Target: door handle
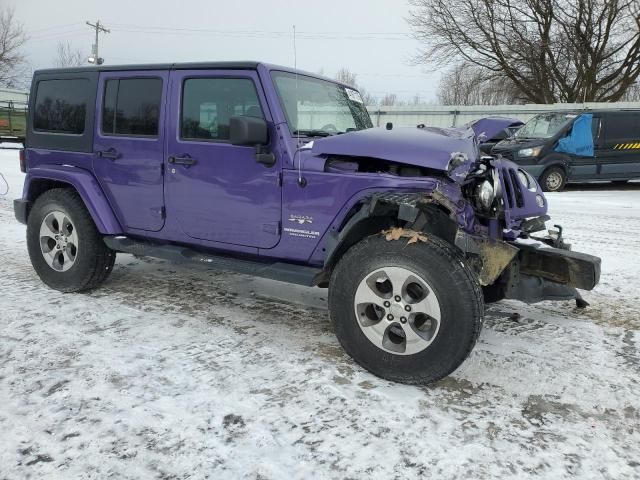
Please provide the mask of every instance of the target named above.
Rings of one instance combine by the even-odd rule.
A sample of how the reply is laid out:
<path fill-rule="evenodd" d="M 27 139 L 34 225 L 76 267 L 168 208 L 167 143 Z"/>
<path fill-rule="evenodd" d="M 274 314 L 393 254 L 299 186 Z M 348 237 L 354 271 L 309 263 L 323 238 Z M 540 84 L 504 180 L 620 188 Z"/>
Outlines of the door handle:
<path fill-rule="evenodd" d="M 192 158 L 188 155 L 185 155 L 181 156 L 169 156 L 168 158 L 168 162 L 172 164 L 181 165 L 188 167 L 197 163 L 197 160 L 196 160 Z"/>
<path fill-rule="evenodd" d="M 123 155 L 114 148 L 113 147 L 106 150 L 100 151 L 97 152 L 97 155 L 102 158 L 107 158 L 113 160 L 119 159 Z"/>

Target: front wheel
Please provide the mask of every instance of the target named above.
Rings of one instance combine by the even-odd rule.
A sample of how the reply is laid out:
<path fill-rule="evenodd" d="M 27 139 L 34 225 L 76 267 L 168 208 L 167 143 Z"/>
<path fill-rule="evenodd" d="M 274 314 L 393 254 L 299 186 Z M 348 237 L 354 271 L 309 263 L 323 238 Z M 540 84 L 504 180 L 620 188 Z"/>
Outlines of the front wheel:
<path fill-rule="evenodd" d="M 542 174 L 539 180 L 541 186 L 543 191 L 548 192 L 556 192 L 560 191 L 565 187 L 567 180 L 565 172 L 562 168 L 558 167 L 550 167 Z"/>
<path fill-rule="evenodd" d="M 475 344 L 481 329 L 484 312 L 482 294 L 475 277 L 453 246 L 435 237 L 428 237 L 426 241 L 408 244 L 406 240 L 388 241 L 380 234 L 363 240 L 346 252 L 332 273 L 329 288 L 329 309 L 336 336 L 345 350 L 355 361 L 374 374 L 389 380 L 412 384 L 427 384 L 449 375 L 466 359 Z"/>
<path fill-rule="evenodd" d="M 51 288 L 64 292 L 75 292 L 93 289 L 106 280 L 114 266 L 116 253 L 106 246 L 82 200 L 77 193 L 69 189 L 52 189 L 42 194 L 33 205 L 27 223 L 27 242 L 29 255 L 33 266 L 40 279 Z"/>

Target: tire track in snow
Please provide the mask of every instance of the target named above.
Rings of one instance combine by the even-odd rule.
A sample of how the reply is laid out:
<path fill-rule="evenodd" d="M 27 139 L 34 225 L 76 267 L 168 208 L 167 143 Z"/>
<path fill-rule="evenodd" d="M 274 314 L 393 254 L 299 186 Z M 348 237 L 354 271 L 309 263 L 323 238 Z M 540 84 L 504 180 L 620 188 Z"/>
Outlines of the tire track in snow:
<path fill-rule="evenodd" d="M 7 211 L 8 202 L 0 205 L 1 308 L 0 381 L 0 426 L 6 447 L 0 451 L 0 476 L 11 478 L 86 475 L 96 477 L 192 476 L 284 478 L 336 478 L 372 476 L 403 476 L 543 478 L 577 475 L 581 477 L 630 478 L 638 471 L 633 462 L 640 454 L 637 366 L 637 330 L 632 324 L 619 328 L 596 324 L 566 303 L 526 306 L 512 301 L 489 307 L 487 323 L 474 353 L 458 372 L 436 385 L 420 388 L 389 384 L 362 371 L 342 352 L 332 335 L 325 310 L 250 293 L 259 283 L 245 277 L 120 256 L 113 276 L 104 288 L 90 294 L 66 295 L 44 288 L 31 269 L 24 243 L 24 230 Z M 319 294 L 278 285 L 281 297 L 292 299 Z M 521 314 L 518 321 L 509 320 L 513 312 Z"/>

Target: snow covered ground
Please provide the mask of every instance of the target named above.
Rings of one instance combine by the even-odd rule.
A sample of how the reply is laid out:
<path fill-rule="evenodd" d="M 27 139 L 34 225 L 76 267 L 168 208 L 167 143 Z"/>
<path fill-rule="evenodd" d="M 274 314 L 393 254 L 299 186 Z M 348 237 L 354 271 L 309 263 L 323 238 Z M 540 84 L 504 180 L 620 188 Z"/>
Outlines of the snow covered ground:
<path fill-rule="evenodd" d="M 577 312 L 571 302 L 528 306 L 514 301 L 490 307 L 480 341 L 466 363 L 449 378 L 431 387 L 409 387 L 380 380 L 359 368 L 342 350 L 330 331 L 324 291 L 121 255 L 107 285 L 91 294 L 61 294 L 43 286 L 30 266 L 24 239 L 25 228 L 14 220 L 11 199 L 22 193 L 16 152 L 0 152 L 0 170 L 9 181 L 10 191 L 0 201 L 0 478 L 211 478 L 215 479 L 436 478 L 640 478 L 640 184 L 613 190 L 611 186 L 586 186 L 550 196 L 551 214 L 575 249 L 603 257 L 602 284 L 584 296 L 593 306 Z"/>

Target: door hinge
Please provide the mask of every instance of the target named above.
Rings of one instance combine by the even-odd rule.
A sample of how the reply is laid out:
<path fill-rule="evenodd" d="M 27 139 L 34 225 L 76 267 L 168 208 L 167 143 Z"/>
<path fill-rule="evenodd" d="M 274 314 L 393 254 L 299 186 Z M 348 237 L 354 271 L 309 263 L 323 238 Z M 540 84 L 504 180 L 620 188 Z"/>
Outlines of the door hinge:
<path fill-rule="evenodd" d="M 163 163 L 160 164 L 161 170 L 161 176 L 164 176 L 165 172 L 165 164 Z"/>
<path fill-rule="evenodd" d="M 277 175 L 277 186 L 281 187 L 283 184 L 283 174 L 281 170 Z"/>
<path fill-rule="evenodd" d="M 166 209 L 164 206 L 160 208 L 160 214 L 162 219 L 166 219 Z"/>

